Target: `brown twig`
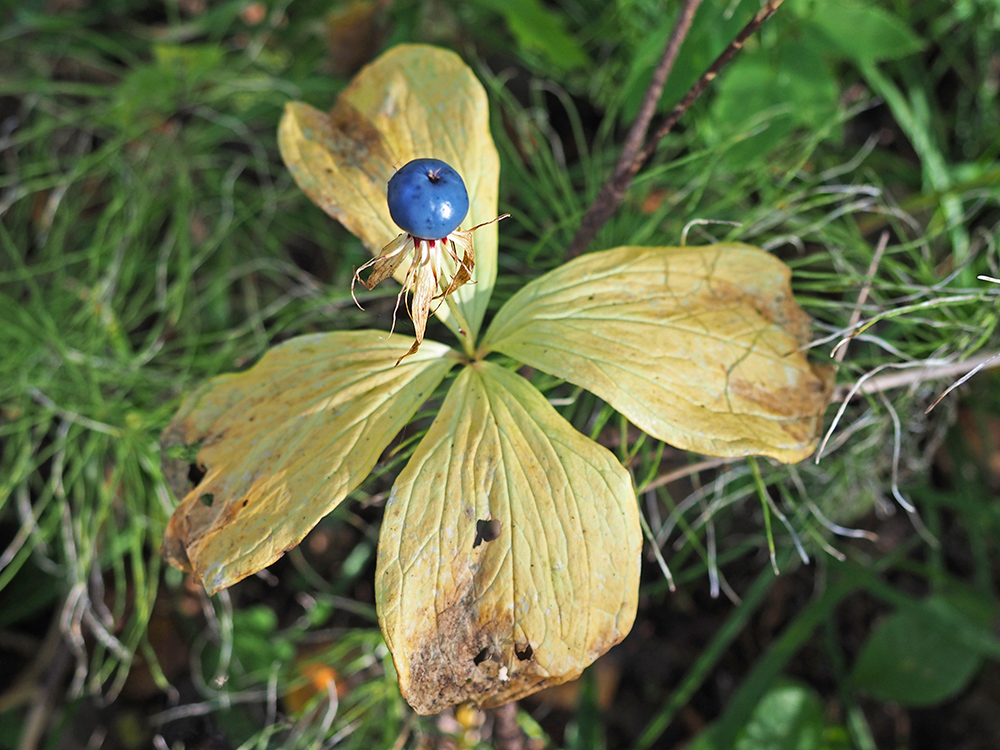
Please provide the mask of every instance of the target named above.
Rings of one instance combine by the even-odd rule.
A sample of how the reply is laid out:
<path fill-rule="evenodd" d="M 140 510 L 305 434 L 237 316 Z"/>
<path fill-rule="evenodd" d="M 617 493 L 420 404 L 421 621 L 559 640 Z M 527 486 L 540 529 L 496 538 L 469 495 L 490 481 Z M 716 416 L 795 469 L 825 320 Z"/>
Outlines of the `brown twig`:
<path fill-rule="evenodd" d="M 711 458 L 673 470 L 661 475 L 642 488 L 644 492 L 666 485 L 685 477 L 732 463 L 745 460 L 743 456 L 733 457 Z"/>
<path fill-rule="evenodd" d="M 19 750 L 35 750 L 41 745 L 47 731 L 52 730 L 52 720 L 59 693 L 70 670 L 72 653 L 66 642 L 61 639 L 57 642 L 55 650 L 48 662 L 35 693 L 34 700 L 23 721 L 22 731 L 18 744 Z"/>
<path fill-rule="evenodd" d="M 972 357 L 962 362 L 951 364 L 939 362 L 932 363 L 920 361 L 883 364 L 863 375 L 850 387 L 843 385 L 836 388 L 830 401 L 841 403 L 814 456 L 814 461 L 818 464 L 841 419 L 844 415 L 852 398 L 858 393 L 873 393 L 881 395 L 888 390 L 933 380 L 978 372 L 983 369 L 1000 366 L 1000 353 L 995 352 Z M 888 369 L 900 371 L 880 374 Z"/>
<path fill-rule="evenodd" d="M 725 65 L 737 54 L 751 36 L 773 15 L 784 0 L 768 0 L 764 7 L 744 27 L 725 50 L 720 54 L 688 92 L 681 101 L 664 119 L 639 155 L 642 161 L 647 160 L 655 150 L 660 140 L 670 131 L 680 118 L 714 79 Z"/>
<path fill-rule="evenodd" d="M 570 259 L 584 252 L 600 230 L 620 206 L 633 179 L 641 167 L 652 155 L 661 139 L 666 135 L 717 75 L 767 19 L 773 15 L 784 0 L 768 0 L 765 5 L 714 61 L 673 110 L 666 116 L 652 136 L 646 137 L 649 122 L 681 43 L 689 30 L 694 11 L 701 0 L 687 0 L 683 8 L 643 102 L 642 108 L 626 139 L 626 143 L 612 176 L 604 185 L 585 214 L 565 258 Z M 650 99 L 649 116 L 644 122 L 640 120 Z M 637 146 L 644 139 L 645 143 L 640 150 Z"/>
<path fill-rule="evenodd" d="M 851 392 L 867 394 L 876 393 L 930 381 L 974 374 L 984 369 L 992 369 L 1000 366 L 1000 352 L 990 352 L 971 357 L 961 362 L 945 364 L 931 364 L 921 368 L 917 365 L 902 371 L 876 375 L 866 380 L 855 389 L 851 386 L 843 385 L 836 387 L 831 402 L 840 402 L 846 399 Z"/>
<path fill-rule="evenodd" d="M 518 724 L 517 719 L 518 705 L 516 701 L 512 701 L 493 710 L 493 717 L 494 721 L 492 733 L 494 747 L 498 750 L 525 750 L 525 737 Z"/>
<path fill-rule="evenodd" d="M 702 0 L 685 0 L 676 23 L 667 42 L 659 63 L 654 72 L 636 117 L 630 129 L 611 178 L 603 185 L 595 200 L 586 213 L 567 253 L 567 259 L 574 257 L 582 252 L 622 202 L 625 193 L 643 161 L 640 156 L 647 133 L 665 84 L 684 39 L 689 31 L 696 10 Z"/>
<path fill-rule="evenodd" d="M 856 305 L 848 324 L 848 329 L 854 329 L 860 321 L 862 313 L 861 311 L 870 293 L 874 277 L 889 240 L 889 233 L 884 231 L 880 237 L 874 254 L 866 275 L 865 282 L 858 297 Z M 834 353 L 833 358 L 838 364 L 843 362 L 846 355 L 847 343 Z M 845 338 L 845 342 L 851 341 Z"/>

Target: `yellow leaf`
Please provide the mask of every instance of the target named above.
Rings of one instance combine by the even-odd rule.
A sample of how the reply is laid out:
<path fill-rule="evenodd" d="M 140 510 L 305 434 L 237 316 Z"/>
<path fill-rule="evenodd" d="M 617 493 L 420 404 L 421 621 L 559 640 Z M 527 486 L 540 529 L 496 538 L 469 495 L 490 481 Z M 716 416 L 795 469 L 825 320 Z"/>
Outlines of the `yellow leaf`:
<path fill-rule="evenodd" d="M 211 594 L 263 569 L 300 542 L 315 524 L 366 478 L 387 445 L 441 381 L 455 361 L 444 344 L 426 340 L 419 352 L 396 367 L 396 361 L 412 345 L 413 338 L 374 331 L 352 331 L 301 336 L 275 347 L 247 372 L 216 377 L 190 396 L 160 439 L 167 456 L 175 446 L 197 446 L 197 464 L 205 473 L 193 490 L 187 480 L 188 462 L 178 458 L 165 466 L 173 489 L 183 499 L 170 520 L 164 542 L 164 552 L 171 564 L 196 574 Z"/>
<path fill-rule="evenodd" d="M 491 363 L 478 362 L 464 369 L 453 385 L 434 423 L 396 482 L 387 506 L 379 543 L 376 590 L 380 626 L 393 655 L 402 692 L 416 712 L 428 714 L 467 700 L 489 708 L 571 679 L 629 632 L 636 612 L 642 537 L 631 477 L 610 452 L 574 430 L 526 380 Z"/>
<path fill-rule="evenodd" d="M 498 351 L 592 391 L 650 435 L 682 448 L 718 456 L 761 454 L 786 462 L 800 461 L 813 451 L 831 388 L 831 368 L 812 366 L 800 349 L 808 341 L 809 319 L 793 299 L 789 283 L 790 271 L 780 260 L 754 247 L 741 244 L 724 244 L 702 247 L 660 248 L 626 247 L 585 255 L 529 283 L 509 300 L 495 318 L 482 343 L 482 351 Z"/>
<path fill-rule="evenodd" d="M 489 128 L 488 102 L 485 91 L 470 69 L 452 52 L 424 45 L 403 45 L 393 48 L 362 70 L 340 97 L 329 115 L 300 102 L 288 103 L 279 128 L 279 144 L 284 161 L 301 189 L 318 205 L 360 238 L 374 256 L 400 232 L 389 216 L 385 188 L 394 171 L 416 157 L 439 158 L 454 167 L 465 180 L 470 199 L 470 212 L 461 225 L 464 229 L 496 219 L 499 161 Z M 492 224 L 477 231 L 475 238 L 475 282 L 455 291 L 455 297 L 475 336 L 481 324 L 497 273 L 497 226 Z M 455 330 L 457 326 L 445 304 L 436 313 Z M 407 259 L 394 274 L 401 282 L 410 263 Z"/>

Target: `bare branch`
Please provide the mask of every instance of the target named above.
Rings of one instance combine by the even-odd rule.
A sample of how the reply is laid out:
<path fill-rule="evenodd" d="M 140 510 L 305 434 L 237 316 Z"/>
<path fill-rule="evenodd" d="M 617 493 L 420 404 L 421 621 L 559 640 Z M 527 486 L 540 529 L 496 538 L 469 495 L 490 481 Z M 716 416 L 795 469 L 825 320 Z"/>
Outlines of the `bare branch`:
<path fill-rule="evenodd" d="M 945 364 L 935 363 L 922 368 L 911 365 L 911 369 L 874 376 L 860 385 L 855 392 L 866 393 L 876 393 L 924 382 L 955 377 L 962 375 L 972 375 L 984 369 L 1000 367 L 1000 353 L 991 352 L 972 357 L 961 362 Z M 835 402 L 844 401 L 851 389 L 847 386 L 839 386 L 835 391 L 831 400 Z M 945 395 L 953 389 L 949 388 Z"/>
<path fill-rule="evenodd" d="M 658 143 L 671 129 L 720 71 L 742 47 L 746 41 L 777 9 L 784 0 L 770 0 L 716 59 L 680 102 L 667 116 L 652 136 L 646 137 L 650 119 L 681 44 L 689 29 L 694 12 L 701 0 L 687 0 L 644 98 L 641 109 L 626 139 L 625 145 L 612 176 L 603 186 L 582 219 L 581 224 L 567 252 L 566 258 L 570 259 L 584 252 L 601 229 L 620 206 L 635 175 L 654 152 Z M 640 150 L 637 145 L 645 138 L 645 143 Z"/>
<path fill-rule="evenodd" d="M 740 50 L 746 42 L 777 10 L 784 0 L 769 0 L 766 4 L 739 33 L 730 44 L 716 59 L 692 87 L 681 101 L 664 119 L 652 137 L 648 139 L 646 145 L 640 155 L 640 159 L 644 162 L 653 154 L 659 141 L 671 130 L 676 123 L 704 91 L 721 70 Z"/>
<path fill-rule="evenodd" d="M 525 750 L 525 737 L 517 722 L 518 705 L 516 701 L 513 701 L 493 709 L 493 742 L 496 750 Z"/>
<path fill-rule="evenodd" d="M 688 34 L 696 10 L 702 0 L 685 0 L 676 24 L 667 42 L 659 63 L 655 70 L 639 110 L 627 136 L 621 153 L 611 178 L 604 184 L 595 200 L 584 216 L 567 253 L 567 260 L 582 253 L 600 229 L 620 205 L 631 182 L 644 160 L 640 155 L 647 133 L 665 84 L 684 39 Z"/>

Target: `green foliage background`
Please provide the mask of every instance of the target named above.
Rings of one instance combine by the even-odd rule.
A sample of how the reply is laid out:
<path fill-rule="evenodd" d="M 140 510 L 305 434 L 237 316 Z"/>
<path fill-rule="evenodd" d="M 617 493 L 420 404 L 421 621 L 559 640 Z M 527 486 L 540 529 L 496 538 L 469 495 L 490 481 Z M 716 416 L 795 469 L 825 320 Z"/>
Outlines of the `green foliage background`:
<path fill-rule="evenodd" d="M 274 134 L 283 104 L 294 98 L 327 108 L 359 64 L 395 42 L 424 41 L 455 48 L 489 88 L 501 161 L 501 208 L 516 217 L 503 225 L 496 307 L 527 280 L 560 263 L 582 214 L 609 173 L 676 14 L 676 3 L 661 0 L 353 3 L 45 2 L 37 0 L 0 8 L 0 723 L 0 748 L 75 746 L 95 736 L 87 715 L 101 704 L 105 747 L 197 746 L 197 732 L 211 733 L 229 746 L 426 746 L 454 733 L 466 744 L 489 741 L 489 725 L 466 734 L 444 721 L 416 719 L 402 703 L 374 622 L 370 582 L 380 500 L 426 422 L 400 441 L 348 508 L 321 526 L 318 539 L 271 574 L 209 602 L 160 564 L 159 539 L 174 502 L 163 484 L 157 440 L 184 392 L 210 376 L 251 363 L 271 344 L 306 331 L 382 326 L 394 291 L 377 292 L 363 313 L 348 298 L 352 269 L 366 258 L 360 243 L 307 201 L 278 160 Z M 988 470 L 997 410 L 995 374 L 979 373 L 954 431 L 960 392 L 924 414 L 950 380 L 929 378 L 927 367 L 996 351 L 997 290 L 977 275 L 998 276 L 1000 110 L 996 108 L 1000 7 L 995 0 L 842 2 L 788 0 L 661 145 L 594 247 L 736 240 L 760 244 L 791 263 L 798 298 L 816 320 L 816 358 L 826 358 L 856 321 L 878 320 L 849 343 L 838 376 L 840 395 L 868 374 L 911 376 L 896 388 L 854 397 L 836 424 L 822 462 L 788 467 L 747 460 L 709 464 L 639 436 L 597 399 L 537 374 L 534 381 L 576 426 L 617 450 L 634 474 L 651 539 L 639 625 L 711 612 L 712 634 L 670 671 L 671 683 L 628 692 L 602 716 L 590 677 L 569 713 L 553 723 L 538 706 L 523 706 L 522 723 L 540 742 L 571 747 L 647 747 L 696 735 L 677 718 L 697 707 L 711 723 L 693 747 L 866 748 L 906 742 L 889 716 L 918 720 L 928 705 L 960 717 L 996 684 L 997 477 Z M 660 105 L 668 111 L 759 6 L 749 0 L 704 0 Z M 320 695 L 305 716 L 287 713 L 279 697 L 305 681 L 293 655 L 319 647 L 350 686 L 335 711 Z M 739 669 L 729 663 L 733 647 L 757 636 L 766 617 L 778 618 Z M 160 639 L 165 628 L 189 659 L 171 665 Z M 127 679 L 138 670 L 155 688 L 140 699 Z M 668 594 L 656 556 L 673 569 L 680 592 Z M 367 40 L 350 59 L 345 39 Z M 888 244 L 873 264 L 881 233 Z M 803 669 L 800 653 L 821 666 Z"/>

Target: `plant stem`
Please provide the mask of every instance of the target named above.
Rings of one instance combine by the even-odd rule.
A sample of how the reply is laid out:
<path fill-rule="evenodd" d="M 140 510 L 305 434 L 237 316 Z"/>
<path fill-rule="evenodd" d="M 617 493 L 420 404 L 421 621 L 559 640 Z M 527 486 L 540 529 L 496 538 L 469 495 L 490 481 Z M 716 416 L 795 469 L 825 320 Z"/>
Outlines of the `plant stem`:
<path fill-rule="evenodd" d="M 643 161 L 639 155 L 665 84 L 684 39 L 689 31 L 696 11 L 702 0 L 685 0 L 676 23 L 667 42 L 659 63 L 654 72 L 636 117 L 630 129 L 611 178 L 603 186 L 594 202 L 583 217 L 580 227 L 567 252 L 567 260 L 581 253 L 622 202 L 626 191 Z"/>
<path fill-rule="evenodd" d="M 493 737 L 494 747 L 498 750 L 525 750 L 524 736 L 517 722 L 518 705 L 516 700 L 493 709 L 494 724 L 493 729 Z"/>
<path fill-rule="evenodd" d="M 664 119 L 652 137 L 648 139 L 644 148 L 639 157 L 641 162 L 647 160 L 655 150 L 658 143 L 673 127 L 680 118 L 704 91 L 721 70 L 740 50 L 751 36 L 773 15 L 784 0 L 768 0 L 765 6 L 744 27 L 728 46 L 714 61 L 678 104 Z"/>
<path fill-rule="evenodd" d="M 936 380 L 962 376 L 979 370 L 1000 367 L 1000 352 L 993 351 L 976 355 L 961 362 L 951 363 L 928 363 L 926 367 L 916 367 L 902 371 L 873 376 L 865 381 L 855 392 L 864 394 L 877 393 L 925 382 L 931 380 Z M 832 402 L 844 401 L 853 387 L 845 384 L 837 387 L 831 398 Z"/>
<path fill-rule="evenodd" d="M 633 179 L 641 167 L 652 155 L 661 139 L 666 135 L 724 67 L 768 18 L 772 16 L 784 0 L 770 0 L 740 32 L 691 88 L 680 102 L 665 118 L 652 136 L 647 138 L 641 150 L 629 151 L 634 131 L 640 127 L 644 138 L 649 122 L 641 123 L 642 108 L 626 140 L 626 145 L 611 177 L 601 189 L 581 221 L 581 225 L 567 252 L 566 259 L 570 259 L 584 252 L 600 230 L 620 206 Z M 674 40 L 678 36 L 677 49 L 690 27 L 691 18 L 684 15 L 689 8 L 692 17 L 699 0 L 688 0 L 683 8 L 677 25 L 672 33 L 659 66 L 663 67 Z M 654 110 L 673 60 L 669 59 L 663 80 L 655 91 Z M 654 93 L 657 77 L 655 73 L 642 107 Z"/>

